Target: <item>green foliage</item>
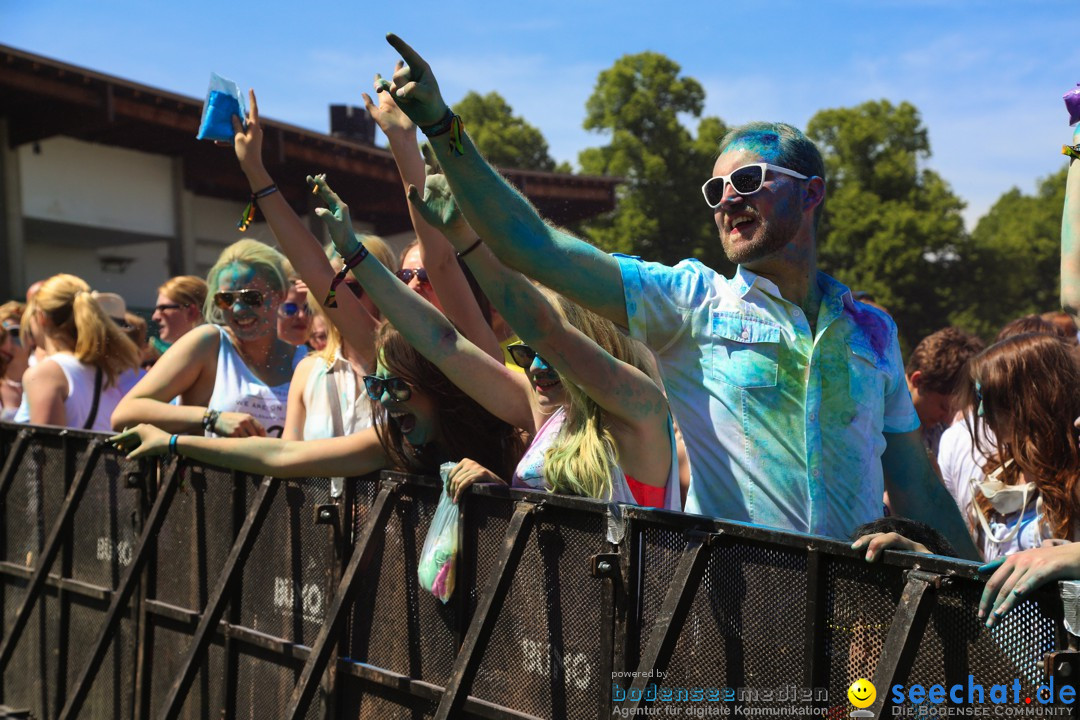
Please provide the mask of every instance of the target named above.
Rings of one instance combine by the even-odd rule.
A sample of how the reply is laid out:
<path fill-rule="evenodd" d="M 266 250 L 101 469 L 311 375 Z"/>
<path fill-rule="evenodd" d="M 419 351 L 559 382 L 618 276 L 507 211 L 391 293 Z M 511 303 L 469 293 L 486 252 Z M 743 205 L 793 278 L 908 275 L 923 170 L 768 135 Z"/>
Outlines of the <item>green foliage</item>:
<path fill-rule="evenodd" d="M 1047 312 L 1059 308 L 1059 275 L 1061 224 L 1068 167 L 1064 165 L 1060 171 L 1041 180 L 1035 195 L 1026 195 L 1014 188 L 1003 194 L 980 221 L 961 250 L 964 260 L 953 316 L 955 323 L 990 339 L 1005 323 L 1026 314 Z"/>
<path fill-rule="evenodd" d="M 587 102 L 584 128 L 609 135 L 610 144 L 583 150 L 578 157 L 583 173 L 622 177 L 616 210 L 589 222 L 583 227 L 588 238 L 604 250 L 638 254 L 650 260 L 674 263 L 683 258 L 695 257 L 720 270 L 728 269 L 710 212 L 701 197 L 700 186 L 709 176 L 720 138 L 726 133 L 726 126 L 718 117 L 701 118 L 696 139 L 679 120 L 679 114 L 699 119 L 704 105 L 704 89 L 695 79 L 680 75 L 681 66 L 659 53 L 646 52 L 622 57 L 599 75 L 595 88 Z"/>
<path fill-rule="evenodd" d="M 966 240 L 961 214 L 964 204 L 939 175 L 918 165 L 930 155 L 928 136 L 915 107 L 905 102 L 896 106 L 884 100 L 864 103 L 856 107 L 822 110 L 808 124 L 807 135 L 818 144 L 825 158 L 828 180 L 827 200 L 818 237 L 820 267 L 855 290 L 867 290 L 892 314 L 900 329 L 902 345 L 909 348 L 926 335 L 946 325 L 956 294 L 956 268 L 963 266 L 959 254 Z"/>
<path fill-rule="evenodd" d="M 563 163 L 558 166 L 549 154 L 548 144 L 540 131 L 522 118 L 513 114 L 513 109 L 497 91 L 482 95 L 472 91 L 453 106 L 464 122 L 470 137 L 485 157 L 495 166 L 527 170 L 569 172 L 569 164 Z"/>

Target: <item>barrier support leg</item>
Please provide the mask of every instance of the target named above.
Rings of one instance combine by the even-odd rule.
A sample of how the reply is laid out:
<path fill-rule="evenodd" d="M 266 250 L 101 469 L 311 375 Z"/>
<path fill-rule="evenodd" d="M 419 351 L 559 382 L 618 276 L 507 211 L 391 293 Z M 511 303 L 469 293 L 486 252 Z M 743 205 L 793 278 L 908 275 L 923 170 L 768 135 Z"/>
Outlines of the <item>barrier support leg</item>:
<path fill-rule="evenodd" d="M 644 699 L 646 687 L 655 675 L 655 670 L 665 670 L 675 647 L 687 614 L 705 571 L 708 555 L 707 548 L 717 535 L 695 533 L 688 533 L 688 540 L 645 649 L 626 700 L 622 702 L 621 709 L 634 712 L 647 703 Z"/>
<path fill-rule="evenodd" d="M 447 720 L 459 717 L 505 598 L 510 586 L 530 532 L 538 506 L 528 502 L 519 502 L 516 506 L 505 535 L 503 544 L 451 671 L 449 682 L 443 694 L 434 720 Z"/>
<path fill-rule="evenodd" d="M 61 507 L 57 518 L 52 525 L 43 550 L 26 591 L 26 595 L 17 612 L 13 625 L 0 643 L 0 675 L 4 672 L 13 654 L 15 647 L 43 589 L 50 568 L 64 540 L 65 533 L 86 488 L 102 448 L 102 440 L 93 440 L 89 445 L 86 455 Z"/>
<path fill-rule="evenodd" d="M 889 629 L 873 679 L 874 687 L 882 689 L 871 709 L 874 717 L 881 717 L 891 708 L 890 693 L 883 691 L 898 683 L 905 683 L 912 666 L 932 611 L 937 602 L 937 589 L 941 587 L 943 576 L 916 570 L 911 570 Z"/>
<path fill-rule="evenodd" d="M 318 686 L 318 680 L 324 672 L 337 640 L 337 631 L 345 615 L 345 609 L 350 605 L 357 586 L 357 581 L 369 562 L 377 542 L 383 538 L 387 521 L 394 506 L 394 499 L 400 489 L 400 482 L 384 482 L 366 520 L 362 536 L 354 549 L 333 600 L 292 694 L 285 716 L 289 720 L 305 717 L 310 703 Z"/>
<path fill-rule="evenodd" d="M 133 559 L 119 585 L 112 595 L 111 602 L 88 659 L 76 682 L 65 706 L 59 716 L 59 720 L 77 717 L 94 680 L 100 663 L 106 652 L 125 609 L 136 587 L 143 568 L 148 560 L 157 535 L 163 523 L 178 485 L 179 467 L 178 462 L 168 474 L 159 492 L 143 530 Z"/>
<path fill-rule="evenodd" d="M 180 672 L 174 681 L 166 698 L 159 716 L 162 720 L 176 720 L 182 708 L 184 699 L 197 670 L 197 660 L 201 658 L 211 641 L 213 632 L 217 627 L 225 608 L 228 590 L 244 565 L 262 525 L 278 486 L 277 480 L 267 477 L 262 480 L 215 586 L 208 599 L 207 605 L 202 614 L 191 645 L 183 661 Z"/>

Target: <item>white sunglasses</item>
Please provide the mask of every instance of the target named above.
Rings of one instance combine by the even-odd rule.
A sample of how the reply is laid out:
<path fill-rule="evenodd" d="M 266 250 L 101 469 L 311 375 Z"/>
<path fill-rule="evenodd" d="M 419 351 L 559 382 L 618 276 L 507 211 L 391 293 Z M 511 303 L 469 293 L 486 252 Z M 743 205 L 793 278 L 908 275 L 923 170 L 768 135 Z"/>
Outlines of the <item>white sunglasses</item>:
<path fill-rule="evenodd" d="M 764 183 L 766 170 L 771 170 L 777 173 L 785 174 L 800 179 L 809 179 L 807 176 L 786 168 L 768 163 L 763 162 L 749 164 L 736 169 L 726 176 L 717 176 L 711 178 L 703 184 L 701 189 L 706 201 L 710 208 L 716 208 L 721 204 L 724 194 L 726 183 L 730 182 L 735 191 L 740 195 L 750 195 L 760 190 Z"/>

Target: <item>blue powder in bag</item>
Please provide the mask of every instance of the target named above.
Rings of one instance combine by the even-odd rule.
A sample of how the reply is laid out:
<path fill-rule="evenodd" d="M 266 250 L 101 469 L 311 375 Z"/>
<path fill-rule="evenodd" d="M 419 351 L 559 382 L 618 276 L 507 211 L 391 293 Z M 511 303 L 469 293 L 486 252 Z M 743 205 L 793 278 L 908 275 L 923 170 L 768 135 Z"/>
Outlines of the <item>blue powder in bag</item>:
<path fill-rule="evenodd" d="M 242 118 L 239 103 L 235 97 L 229 93 L 213 89 L 209 94 L 198 133 L 196 139 L 205 140 L 222 141 L 232 143 L 235 135 L 231 119 L 234 115 Z"/>

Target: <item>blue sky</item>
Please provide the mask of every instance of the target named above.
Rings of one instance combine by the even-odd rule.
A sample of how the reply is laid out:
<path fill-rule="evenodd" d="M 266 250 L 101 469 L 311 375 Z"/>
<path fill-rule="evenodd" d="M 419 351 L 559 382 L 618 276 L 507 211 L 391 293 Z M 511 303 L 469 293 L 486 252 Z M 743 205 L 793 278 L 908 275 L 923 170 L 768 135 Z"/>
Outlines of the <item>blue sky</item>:
<path fill-rule="evenodd" d="M 969 227 L 1010 186 L 1032 193 L 1038 179 L 1064 165 L 1059 146 L 1071 137 L 1061 95 L 1080 80 L 1080 9 L 1075 0 L 952 0 L 686 1 L 674 3 L 598 0 L 501 3 L 454 0 L 443 2 L 310 4 L 265 0 L 255 3 L 142 3 L 114 0 L 92 2 L 0 0 L 0 43 L 194 97 L 203 97 L 211 70 L 257 90 L 265 116 L 326 132 L 329 103 L 361 103 L 359 92 L 369 90 L 374 72 L 391 72 L 396 56 L 382 36 L 396 31 L 429 60 L 450 103 L 471 89 L 500 92 L 521 115 L 542 130 L 556 159 L 574 163 L 581 148 L 605 143 L 605 137 L 581 129 L 585 104 L 599 73 L 622 55 L 651 49 L 668 55 L 707 89 L 706 111 L 732 124 L 758 119 L 784 120 L 802 127 L 817 110 L 884 98 L 915 103 L 929 131 L 933 153 L 929 161 L 967 202 Z"/>

